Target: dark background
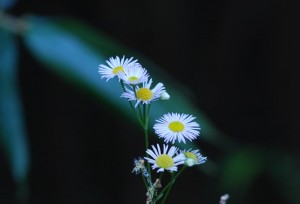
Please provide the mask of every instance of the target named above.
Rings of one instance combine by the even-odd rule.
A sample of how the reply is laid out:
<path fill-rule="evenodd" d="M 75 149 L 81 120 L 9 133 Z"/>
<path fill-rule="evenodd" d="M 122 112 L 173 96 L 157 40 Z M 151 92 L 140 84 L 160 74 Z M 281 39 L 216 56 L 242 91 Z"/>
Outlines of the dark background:
<path fill-rule="evenodd" d="M 113 37 L 120 43 L 145 55 L 166 70 L 169 74 L 188 87 L 195 96 L 195 102 L 222 132 L 242 146 L 265 149 L 269 148 L 295 156 L 299 162 L 299 76 L 299 21 L 300 17 L 299 8 L 291 1 L 254 0 L 202 1 L 173 0 L 157 1 L 91 1 L 72 1 L 68 0 L 36 1 L 19 1 L 10 12 L 17 16 L 29 13 L 45 16 L 68 16 L 77 18 Z M 143 139 L 137 136 L 143 133 L 119 115 L 46 70 L 29 54 L 21 43 L 21 49 L 19 79 L 21 88 L 32 163 L 29 180 L 30 192 L 29 204 L 130 203 L 145 203 L 145 194 L 140 177 L 130 173 L 132 169 L 132 159 L 143 152 Z M 178 180 L 169 198 L 169 203 L 218 203 L 219 197 L 228 190 L 220 185 L 221 175 L 212 176 L 196 169 L 192 169 Z M 234 191 L 228 203 L 290 203 L 280 189 L 279 184 L 263 172 L 253 182 L 246 194 L 238 195 L 238 185 Z M 1 187 L 2 203 L 13 203 L 15 188 L 6 162 L 2 162 L 3 166 L 0 177 L 6 188 Z M 222 152 L 212 145 L 200 140 L 199 145 L 207 157 L 216 162 L 221 162 Z"/>

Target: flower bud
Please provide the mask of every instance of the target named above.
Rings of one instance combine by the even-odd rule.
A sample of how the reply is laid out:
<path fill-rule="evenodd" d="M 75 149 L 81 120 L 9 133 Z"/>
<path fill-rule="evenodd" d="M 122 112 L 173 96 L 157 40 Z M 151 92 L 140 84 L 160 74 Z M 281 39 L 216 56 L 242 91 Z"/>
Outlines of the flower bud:
<path fill-rule="evenodd" d="M 169 100 L 170 99 L 170 95 L 166 92 L 163 92 L 160 96 L 160 100 Z"/>
<path fill-rule="evenodd" d="M 190 167 L 194 166 L 196 163 L 195 159 L 191 158 L 187 158 L 185 161 L 185 164 Z"/>

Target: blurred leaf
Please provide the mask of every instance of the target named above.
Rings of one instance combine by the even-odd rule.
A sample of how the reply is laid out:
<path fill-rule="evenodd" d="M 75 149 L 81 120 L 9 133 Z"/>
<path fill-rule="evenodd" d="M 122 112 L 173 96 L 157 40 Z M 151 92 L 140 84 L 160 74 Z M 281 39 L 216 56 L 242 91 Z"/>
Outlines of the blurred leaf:
<path fill-rule="evenodd" d="M 16 1 L 17 0 L 0 0 L 0 9 L 8 9 L 15 5 Z"/>
<path fill-rule="evenodd" d="M 268 181 L 269 179 L 276 186 L 272 186 L 276 191 L 281 193 L 273 197 L 280 197 L 282 196 L 286 203 L 291 203 L 296 204 L 300 202 L 300 199 L 298 195 L 300 187 L 300 168 L 298 160 L 294 155 L 275 149 L 253 147 L 243 148 L 243 146 L 240 150 L 230 155 L 227 155 L 221 168 L 222 170 L 221 182 L 222 190 L 232 195 L 232 200 L 242 202 L 238 199 L 242 199 L 252 197 L 249 194 L 262 176 Z"/>
<path fill-rule="evenodd" d="M 31 26 L 29 30 L 24 35 L 25 43 L 32 54 L 36 57 L 50 69 L 56 72 L 72 83 L 86 87 L 98 96 L 105 100 L 107 105 L 116 110 L 130 117 L 134 116 L 125 100 L 120 98 L 122 91 L 117 79 L 110 80 L 107 84 L 105 80 L 101 80 L 98 71 L 98 65 L 105 62 L 108 57 L 118 55 L 133 56 L 138 59 L 142 65 L 148 69 L 155 83 L 160 81 L 164 83 L 171 96 L 171 100 L 166 102 L 154 103 L 151 109 L 150 121 L 154 122 L 154 120 L 168 112 L 180 112 L 189 113 L 195 115 L 202 128 L 202 137 L 218 146 L 223 148 L 230 147 L 233 143 L 223 136 L 199 110 L 191 101 L 191 97 L 187 97 L 188 89 L 180 84 L 156 65 L 144 57 L 121 46 L 106 36 L 79 22 L 64 18 L 45 18 L 29 17 L 28 20 Z"/>
<path fill-rule="evenodd" d="M 107 83 L 100 79 L 98 72 L 98 65 L 105 62 L 108 57 L 119 55 L 133 56 L 139 60 L 143 66 L 147 68 L 155 82 L 163 82 L 171 97 L 170 101 L 153 103 L 150 121 L 153 121 L 165 113 L 170 112 L 183 112 L 195 115 L 202 128 L 201 133 L 202 138 L 223 149 L 231 151 L 231 155 L 225 154 L 225 163 L 222 169 L 222 184 L 225 190 L 235 192 L 234 195 L 239 195 L 247 192 L 247 190 L 264 169 L 266 165 L 266 158 L 262 158 L 263 152 L 254 148 L 244 149 L 241 147 L 240 151 L 233 152 L 236 148 L 235 143 L 222 134 L 204 115 L 193 103 L 193 97 L 189 89 L 185 87 L 166 73 L 158 66 L 143 56 L 121 46 L 116 42 L 101 33 L 96 31 L 80 22 L 64 18 L 42 18 L 30 17 L 27 19 L 31 26 L 23 35 L 25 44 L 32 54 L 50 70 L 55 72 L 73 84 L 87 89 L 97 97 L 104 101 L 106 106 L 111 109 L 116 110 L 129 118 L 133 118 L 134 116 L 125 100 L 120 98 L 122 91 L 120 85 L 116 79 L 111 80 Z M 282 178 L 281 183 L 285 178 L 286 174 L 279 169 L 273 176 L 277 178 Z M 217 171 L 217 165 L 212 163 L 208 169 L 211 171 Z M 287 174 L 295 175 L 298 168 L 288 170 Z M 293 186 L 298 186 L 298 181 L 292 182 L 285 181 L 285 185 L 292 183 Z M 292 194 L 297 193 L 294 188 Z"/>
<path fill-rule="evenodd" d="M 222 179 L 223 179 L 221 183 L 225 186 L 227 190 L 240 194 L 246 193 L 248 189 L 252 184 L 252 182 L 262 171 L 264 167 L 264 161 L 261 156 L 260 151 L 257 151 L 254 147 L 249 149 L 243 149 L 239 151 L 228 157 L 224 167 L 223 166 L 222 173 L 223 174 Z"/>
<path fill-rule="evenodd" d="M 28 148 L 27 144 L 21 105 L 17 81 L 17 71 L 16 67 L 17 57 L 17 51 L 16 39 L 11 34 L 6 32 L 7 31 L 0 30 L 0 122 L 1 136 L 0 134 L 1 144 L 3 147 L 11 165 L 12 173 L 13 177 L 20 186 L 23 186 L 28 174 L 29 162 Z"/>
<path fill-rule="evenodd" d="M 300 171 L 299 158 L 296 158 L 295 155 L 288 154 L 286 153 L 282 153 L 278 151 L 273 151 L 269 153 L 270 155 L 268 166 L 269 167 L 268 171 L 273 178 L 273 179 L 279 183 L 281 184 L 277 186 L 280 188 L 280 192 L 285 196 L 286 203 L 288 203 L 299 204 L 300 202 L 299 192 L 300 186 Z"/>

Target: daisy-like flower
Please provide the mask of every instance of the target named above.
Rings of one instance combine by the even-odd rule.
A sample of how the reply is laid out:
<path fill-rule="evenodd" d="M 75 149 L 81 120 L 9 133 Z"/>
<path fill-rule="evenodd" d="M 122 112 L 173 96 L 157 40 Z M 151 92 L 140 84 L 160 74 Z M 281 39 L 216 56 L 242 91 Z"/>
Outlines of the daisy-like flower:
<path fill-rule="evenodd" d="M 126 60 L 124 55 L 122 59 L 120 59 L 117 55 L 116 58 L 110 57 L 109 60 L 106 60 L 107 65 L 101 64 L 99 66 L 99 72 L 101 76 L 101 78 L 107 78 L 107 81 L 112 78 L 119 75 L 119 73 L 124 73 L 126 69 L 134 65 L 139 64 L 138 62 L 137 64 L 137 60 L 133 60 L 133 57 L 129 58 L 130 59 L 126 58 Z"/>
<path fill-rule="evenodd" d="M 165 170 L 173 171 L 177 171 L 177 166 L 184 163 L 185 159 L 185 156 L 181 153 L 177 154 L 178 152 L 178 148 L 171 146 L 169 150 L 168 149 L 168 145 L 163 144 L 163 151 L 162 153 L 160 147 L 157 143 L 157 148 L 153 145 L 152 144 L 152 149 L 153 150 L 149 149 L 145 152 L 152 158 L 147 157 L 143 157 L 151 164 L 153 164 L 151 169 L 156 169 L 158 168 L 157 172 L 162 172 Z"/>
<path fill-rule="evenodd" d="M 164 138 L 165 143 L 171 142 L 174 144 L 177 139 L 179 143 L 180 142 L 182 141 L 182 142 L 186 143 L 185 139 L 187 139 L 191 141 L 195 139 L 199 136 L 200 132 L 199 133 L 200 128 L 199 124 L 191 121 L 195 119 L 192 115 L 175 113 L 167 113 L 157 120 L 155 121 L 157 122 L 154 126 L 155 132 L 160 138 Z"/>
<path fill-rule="evenodd" d="M 148 80 L 149 74 L 148 74 L 146 69 L 144 69 L 141 65 L 137 64 L 137 65 L 132 66 L 127 69 L 124 70 L 124 72 L 120 72 L 119 77 L 121 79 L 125 82 L 123 83 L 134 85 L 145 82 Z"/>
<path fill-rule="evenodd" d="M 185 155 L 185 164 L 190 167 L 195 165 L 199 165 L 205 163 L 207 159 L 207 157 L 203 157 L 200 153 L 199 150 L 194 150 L 188 149 L 190 150 L 184 150 L 180 152 L 184 155 Z"/>
<path fill-rule="evenodd" d="M 122 93 L 121 97 L 127 98 L 130 102 L 130 100 L 135 100 L 137 101 L 135 107 L 137 107 L 139 103 L 148 104 L 151 102 L 159 99 L 161 95 L 165 90 L 164 86 L 162 83 L 158 83 L 151 91 L 150 87 L 152 83 L 152 79 L 150 79 L 149 82 L 144 82 L 142 87 L 140 89 L 137 85 L 135 93 L 127 88 L 126 87 L 126 91 L 123 93 Z"/>

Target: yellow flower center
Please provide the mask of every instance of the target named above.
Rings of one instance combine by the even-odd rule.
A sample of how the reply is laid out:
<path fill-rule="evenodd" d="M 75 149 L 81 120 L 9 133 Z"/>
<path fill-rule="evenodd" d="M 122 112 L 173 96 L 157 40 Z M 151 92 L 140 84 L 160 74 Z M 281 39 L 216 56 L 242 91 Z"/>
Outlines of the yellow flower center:
<path fill-rule="evenodd" d="M 150 89 L 146 88 L 139 88 L 141 89 L 137 90 L 136 94 L 137 98 L 143 101 L 147 101 L 151 99 L 152 99 L 153 95 L 152 91 Z"/>
<path fill-rule="evenodd" d="M 197 160 L 197 157 L 194 153 L 190 152 L 186 152 L 184 153 L 187 158 L 191 158 L 192 159 Z"/>
<path fill-rule="evenodd" d="M 169 129 L 173 131 L 174 132 L 182 132 L 184 129 L 185 128 L 183 123 L 182 123 L 178 121 L 174 121 L 169 124 Z"/>
<path fill-rule="evenodd" d="M 166 154 L 163 154 L 161 155 L 156 158 L 156 162 L 157 166 L 160 166 L 158 167 L 166 169 L 172 167 L 174 165 L 174 161 L 172 157 Z"/>
<path fill-rule="evenodd" d="M 120 72 L 124 72 L 124 70 L 123 66 L 118 66 L 116 67 L 112 70 L 112 71 L 114 75 L 116 75 Z"/>
<path fill-rule="evenodd" d="M 127 79 L 131 82 L 136 82 L 139 78 L 135 76 L 132 76 Z"/>

